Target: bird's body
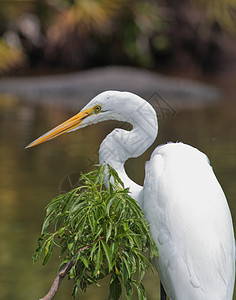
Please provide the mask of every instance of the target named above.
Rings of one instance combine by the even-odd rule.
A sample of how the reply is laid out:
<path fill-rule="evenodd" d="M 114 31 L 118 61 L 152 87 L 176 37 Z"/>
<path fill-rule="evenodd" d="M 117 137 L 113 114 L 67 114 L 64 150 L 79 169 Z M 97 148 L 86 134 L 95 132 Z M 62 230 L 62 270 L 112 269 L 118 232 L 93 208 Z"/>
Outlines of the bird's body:
<path fill-rule="evenodd" d="M 206 156 L 198 150 L 190 146 L 180 143 L 171 143 L 157 148 L 152 155 L 151 159 L 146 165 L 146 174 L 143 195 L 143 210 L 146 218 L 151 225 L 151 234 L 159 249 L 160 257 L 156 262 L 158 272 L 165 289 L 170 299 L 181 300 L 215 300 L 232 299 L 234 280 L 235 249 L 234 236 L 230 212 L 223 192 L 214 174 Z"/>
<path fill-rule="evenodd" d="M 138 201 L 150 226 L 151 234 L 159 250 L 159 257 L 156 261 L 157 270 L 168 296 L 171 300 L 232 300 L 235 275 L 235 241 L 231 216 L 226 199 L 205 154 L 190 146 L 180 143 L 171 143 L 157 147 L 152 154 L 150 161 L 146 163 L 146 175 L 143 187 L 133 182 L 126 174 L 124 164 L 128 158 L 140 156 L 156 139 L 158 127 L 156 114 L 151 105 L 141 98 L 133 94 L 125 92 L 108 91 L 100 94 L 91 100 L 81 112 L 33 142 L 28 147 L 36 145 L 63 133 L 78 129 L 108 119 L 113 119 L 131 123 L 134 128 L 130 131 L 119 129 L 113 130 L 102 142 L 99 153 L 100 163 L 108 163 L 115 169 L 127 188 L 129 186 L 132 197 Z"/>

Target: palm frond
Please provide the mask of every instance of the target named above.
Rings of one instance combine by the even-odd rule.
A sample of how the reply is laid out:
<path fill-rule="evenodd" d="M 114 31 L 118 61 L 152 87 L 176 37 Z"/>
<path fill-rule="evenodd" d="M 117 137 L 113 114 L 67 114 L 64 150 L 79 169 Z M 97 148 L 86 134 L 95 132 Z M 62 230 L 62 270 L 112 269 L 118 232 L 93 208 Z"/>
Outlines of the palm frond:
<path fill-rule="evenodd" d="M 0 73 L 1 73 L 5 72 L 14 67 L 18 65 L 23 61 L 24 57 L 23 51 L 18 47 L 12 47 L 6 43 L 3 39 L 0 39 Z"/>
<path fill-rule="evenodd" d="M 213 23 L 214 22 L 218 22 L 221 27 L 228 32 L 235 32 L 236 24 L 236 1 L 234 0 L 217 0 L 219 1 L 211 0 L 208 1 L 204 0 L 199 1 L 193 0 L 193 4 L 205 10 L 206 18 L 209 22 Z"/>

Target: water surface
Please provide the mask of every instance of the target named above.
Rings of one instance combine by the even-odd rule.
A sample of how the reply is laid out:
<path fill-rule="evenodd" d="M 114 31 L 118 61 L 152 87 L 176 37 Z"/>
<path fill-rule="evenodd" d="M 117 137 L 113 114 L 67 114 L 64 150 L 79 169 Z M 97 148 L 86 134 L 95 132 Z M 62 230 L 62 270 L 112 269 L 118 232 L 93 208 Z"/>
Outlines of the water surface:
<path fill-rule="evenodd" d="M 56 256 L 46 267 L 42 267 L 39 263 L 33 266 L 31 257 L 37 245 L 37 238 L 40 231 L 44 215 L 44 206 L 65 187 L 65 178 L 69 175 L 89 171 L 97 160 L 98 147 L 102 140 L 118 123 L 110 122 L 95 125 L 77 132 L 65 135 L 35 148 L 24 150 L 25 146 L 40 135 L 77 112 L 74 108 L 70 110 L 50 104 L 32 104 L 21 99 L 1 96 L 0 101 L 0 186 L 1 193 L 0 202 L 0 270 L 0 300 L 10 299 L 27 300 L 37 299 L 46 293 L 56 274 L 59 263 Z M 222 99 L 222 101 L 214 106 L 195 109 L 181 109 L 173 106 L 175 114 L 160 115 L 159 126 L 159 137 L 155 144 L 144 154 L 139 158 L 128 161 L 126 165 L 129 176 L 142 185 L 144 174 L 144 163 L 149 157 L 156 145 L 170 141 L 182 141 L 198 148 L 207 154 L 227 197 L 235 224 L 236 220 L 236 138 L 236 124 L 235 103 Z M 108 294 L 107 282 L 102 282 L 100 287 L 89 288 L 87 293 L 81 295 L 78 299 L 106 299 Z M 144 282 L 149 300 L 157 299 L 157 287 L 159 283 L 156 274 L 148 273 Z M 60 300 L 70 299 L 71 287 L 71 282 L 65 279 L 55 299 Z M 78 110 L 82 107 L 78 101 Z"/>

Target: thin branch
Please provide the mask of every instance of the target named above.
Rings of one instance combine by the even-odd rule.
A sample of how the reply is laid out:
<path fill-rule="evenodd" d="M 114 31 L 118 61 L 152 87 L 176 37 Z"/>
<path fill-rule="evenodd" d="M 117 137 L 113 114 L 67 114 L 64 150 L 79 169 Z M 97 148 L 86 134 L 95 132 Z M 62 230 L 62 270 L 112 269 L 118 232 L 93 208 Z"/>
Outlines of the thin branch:
<path fill-rule="evenodd" d="M 59 287 L 61 282 L 64 278 L 66 275 L 70 270 L 75 263 L 76 261 L 76 259 L 72 259 L 74 260 L 68 262 L 58 273 L 48 293 L 42 298 L 39 299 L 42 300 L 51 300 L 53 298 L 57 291 Z"/>
<path fill-rule="evenodd" d="M 78 250 L 77 254 L 72 257 L 73 259 L 66 264 L 58 273 L 50 289 L 46 295 L 42 298 L 39 299 L 41 300 L 51 300 L 55 295 L 58 290 L 60 285 L 62 281 L 71 269 L 76 262 L 76 258 L 79 253 L 86 249 L 87 249 L 92 246 L 95 242 L 95 241 L 90 244 L 91 245 L 85 246 L 83 247 Z M 103 239 L 103 236 L 101 236 L 100 239 Z"/>

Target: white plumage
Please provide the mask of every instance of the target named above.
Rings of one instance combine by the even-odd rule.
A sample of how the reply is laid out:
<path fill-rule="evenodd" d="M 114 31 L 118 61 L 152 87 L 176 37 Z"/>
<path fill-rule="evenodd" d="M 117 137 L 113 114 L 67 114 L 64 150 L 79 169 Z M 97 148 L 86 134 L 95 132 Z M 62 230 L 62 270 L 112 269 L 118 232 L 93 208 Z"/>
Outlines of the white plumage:
<path fill-rule="evenodd" d="M 157 148 L 146 166 L 146 176 L 144 185 L 143 208 L 145 215 L 151 226 L 151 233 L 159 249 L 160 257 L 156 262 L 157 269 L 166 291 L 170 299 L 193 300 L 215 300 L 232 299 L 234 284 L 235 244 L 231 216 L 225 196 L 214 174 L 206 156 L 195 148 L 181 143 L 175 144 L 171 143 Z"/>
<path fill-rule="evenodd" d="M 115 129 L 105 138 L 100 147 L 99 155 L 100 163 L 106 162 L 115 168 L 126 187 L 130 187 L 131 196 L 136 199 L 141 207 L 150 226 L 151 234 L 159 250 L 159 257 L 155 262 L 163 285 L 169 298 L 173 300 L 232 300 L 235 277 L 235 241 L 231 216 L 225 195 L 213 172 L 206 155 L 191 146 L 180 143 L 169 143 L 156 148 L 146 166 L 146 173 L 143 187 L 133 182 L 126 174 L 124 164 L 128 158 L 140 156 L 156 139 L 158 128 L 156 113 L 150 104 L 138 96 L 127 92 L 108 91 L 100 94 L 91 100 L 78 114 L 33 142 L 27 147 L 31 147 L 64 133 L 84 127 L 105 120 L 118 120 L 131 123 L 134 128 L 130 131 Z"/>

